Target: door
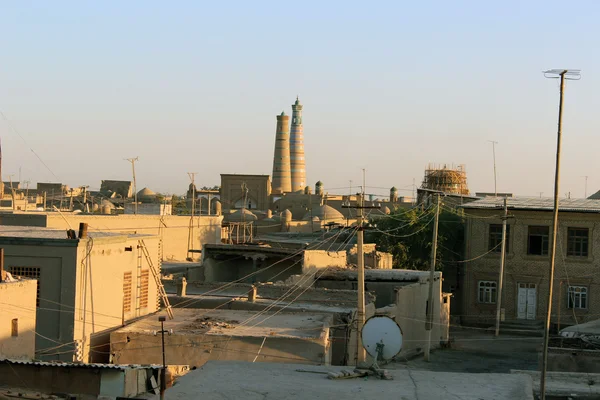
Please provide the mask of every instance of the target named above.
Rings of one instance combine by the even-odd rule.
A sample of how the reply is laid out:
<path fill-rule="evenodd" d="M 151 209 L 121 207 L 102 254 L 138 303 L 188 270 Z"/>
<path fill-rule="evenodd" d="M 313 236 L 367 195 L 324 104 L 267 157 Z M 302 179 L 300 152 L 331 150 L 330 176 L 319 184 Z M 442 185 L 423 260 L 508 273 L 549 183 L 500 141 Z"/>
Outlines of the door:
<path fill-rule="evenodd" d="M 536 316 L 537 291 L 536 284 L 526 283 L 519 283 L 518 292 L 518 318 L 520 319 L 535 320 Z"/>

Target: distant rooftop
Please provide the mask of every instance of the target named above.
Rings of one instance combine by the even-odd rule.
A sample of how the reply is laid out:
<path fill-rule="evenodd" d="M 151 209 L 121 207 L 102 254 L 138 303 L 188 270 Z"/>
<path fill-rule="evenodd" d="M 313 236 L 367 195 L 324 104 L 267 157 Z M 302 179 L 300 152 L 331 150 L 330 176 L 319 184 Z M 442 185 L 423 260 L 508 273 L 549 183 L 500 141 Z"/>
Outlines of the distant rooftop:
<path fill-rule="evenodd" d="M 295 313 L 263 313 L 259 318 L 251 319 L 257 315 L 257 311 L 190 309 L 174 308 L 174 320 L 168 320 L 169 329 L 173 329 L 173 335 L 217 335 L 255 337 L 267 337 L 272 336 L 301 338 L 305 339 L 320 338 L 324 328 L 328 327 L 331 321 L 331 317 L 325 314 Z M 160 330 L 160 323 L 157 319 L 157 315 L 153 314 L 139 320 L 118 330 L 117 332 L 138 332 L 153 335 L 156 330 Z M 250 323 L 244 323 L 244 321 L 253 321 Z"/>
<path fill-rule="evenodd" d="M 527 197 L 509 197 L 507 200 L 507 205 L 509 209 L 516 210 L 545 211 L 552 211 L 554 208 L 554 200 L 551 198 Z M 567 199 L 563 198 L 559 200 L 559 211 L 567 212 L 600 213 L 600 200 L 580 198 L 578 199 Z M 465 209 L 501 209 L 503 205 L 503 198 L 488 197 L 483 199 L 474 201 L 461 206 Z"/>
<path fill-rule="evenodd" d="M 22 226 L 0 225 L 0 238 L 20 238 L 33 239 L 56 240 L 68 240 L 66 230 L 62 229 L 52 229 L 41 227 Z M 88 235 L 93 239 L 109 237 L 138 237 L 136 236 L 142 237 L 151 236 L 153 235 L 145 235 L 116 232 L 110 232 L 88 231 Z"/>

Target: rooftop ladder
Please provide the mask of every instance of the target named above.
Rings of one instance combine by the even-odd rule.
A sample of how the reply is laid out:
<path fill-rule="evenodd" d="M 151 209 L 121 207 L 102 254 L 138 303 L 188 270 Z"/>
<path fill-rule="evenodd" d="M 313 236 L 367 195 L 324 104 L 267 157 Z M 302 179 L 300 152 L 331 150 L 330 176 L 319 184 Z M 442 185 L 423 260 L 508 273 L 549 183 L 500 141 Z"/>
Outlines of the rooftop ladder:
<path fill-rule="evenodd" d="M 158 293 L 162 301 L 168 315 L 169 319 L 173 319 L 174 317 L 172 308 L 170 304 L 161 279 L 160 272 L 155 267 L 153 263 L 147 248 L 143 240 L 139 240 L 138 245 L 146 259 L 155 281 L 157 287 Z"/>

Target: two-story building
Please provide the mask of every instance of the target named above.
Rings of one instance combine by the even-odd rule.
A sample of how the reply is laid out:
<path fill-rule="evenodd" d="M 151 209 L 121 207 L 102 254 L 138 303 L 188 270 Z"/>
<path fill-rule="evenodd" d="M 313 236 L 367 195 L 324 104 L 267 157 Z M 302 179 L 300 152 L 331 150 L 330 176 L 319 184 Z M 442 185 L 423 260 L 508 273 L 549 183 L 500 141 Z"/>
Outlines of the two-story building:
<path fill-rule="evenodd" d="M 552 324 L 570 325 L 600 318 L 600 200 L 580 199 L 560 199 L 552 315 Z M 506 320 L 543 320 L 546 314 L 549 285 L 550 248 L 551 244 L 553 198 L 542 198 L 515 197 L 507 199 L 508 210 L 505 271 L 501 306 Z M 490 197 L 463 205 L 466 218 L 465 260 L 470 260 L 463 264 L 461 292 L 462 304 L 462 321 L 468 323 L 485 323 L 494 321 L 498 294 L 502 232 L 503 199 Z"/>

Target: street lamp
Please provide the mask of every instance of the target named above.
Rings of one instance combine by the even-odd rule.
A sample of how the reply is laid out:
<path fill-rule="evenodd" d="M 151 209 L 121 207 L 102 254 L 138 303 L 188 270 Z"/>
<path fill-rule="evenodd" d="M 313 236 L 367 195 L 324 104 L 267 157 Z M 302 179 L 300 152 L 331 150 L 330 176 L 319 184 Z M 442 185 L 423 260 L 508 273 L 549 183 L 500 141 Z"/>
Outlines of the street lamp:
<path fill-rule="evenodd" d="M 163 367 L 161 373 L 160 400 L 164 400 L 164 393 L 166 389 L 166 365 L 165 346 L 164 333 L 171 335 L 173 331 L 164 329 L 164 323 L 166 320 L 166 316 L 158 316 L 158 320 L 161 324 L 161 332 L 160 330 L 162 341 L 162 359 Z M 154 334 L 156 337 L 157 333 L 155 330 Z"/>

